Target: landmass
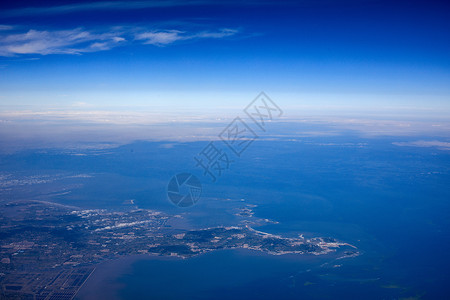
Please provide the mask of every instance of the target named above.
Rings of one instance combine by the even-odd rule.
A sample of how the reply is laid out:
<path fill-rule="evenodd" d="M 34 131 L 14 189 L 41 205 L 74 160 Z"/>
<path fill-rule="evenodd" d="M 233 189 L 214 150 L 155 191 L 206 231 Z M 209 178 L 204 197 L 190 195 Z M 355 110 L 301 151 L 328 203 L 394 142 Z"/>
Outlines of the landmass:
<path fill-rule="evenodd" d="M 96 265 L 103 261 L 129 255 L 141 254 L 171 256 L 175 256 L 183 259 L 217 250 L 243 248 L 255 250 L 273 255 L 294 254 L 322 255 L 342 249 L 344 257 L 359 255 L 355 246 L 327 237 L 304 238 L 302 234 L 297 237 L 284 237 L 259 231 L 244 223 L 237 226 L 223 226 L 195 229 L 182 229 L 174 227 L 172 220 L 183 217 L 179 215 L 171 215 L 154 210 L 134 208 L 121 211 L 114 211 L 98 209 L 92 210 L 83 210 L 68 206 L 42 201 L 15 201 L 0 205 L 2 213 L 0 217 L 0 299 L 73 299 L 80 288 L 94 270 Z M 250 218 L 253 214 L 250 207 L 245 207 L 237 213 Z"/>

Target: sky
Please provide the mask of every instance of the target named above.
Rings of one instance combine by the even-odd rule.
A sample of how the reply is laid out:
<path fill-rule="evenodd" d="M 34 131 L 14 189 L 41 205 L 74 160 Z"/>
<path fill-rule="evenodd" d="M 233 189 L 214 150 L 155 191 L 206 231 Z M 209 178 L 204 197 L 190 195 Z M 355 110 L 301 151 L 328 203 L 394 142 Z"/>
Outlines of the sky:
<path fill-rule="evenodd" d="M 219 112 L 223 109 L 237 109 L 245 107 L 260 91 L 264 91 L 289 111 L 315 110 L 360 111 L 391 111 L 421 115 L 445 117 L 450 110 L 450 5 L 444 1 L 308 0 L 297 1 L 171 1 L 3 1 L 0 5 L 0 110 L 8 111 L 20 109 L 43 110 L 50 109 L 65 110 L 74 109 L 137 110 L 145 108 L 163 113 L 204 112 Z"/>

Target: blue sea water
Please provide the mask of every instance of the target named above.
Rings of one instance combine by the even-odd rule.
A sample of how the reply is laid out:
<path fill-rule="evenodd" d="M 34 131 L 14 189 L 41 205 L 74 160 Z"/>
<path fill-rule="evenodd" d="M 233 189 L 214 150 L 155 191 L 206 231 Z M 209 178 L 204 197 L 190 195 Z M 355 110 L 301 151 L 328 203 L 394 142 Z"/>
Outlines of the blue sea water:
<path fill-rule="evenodd" d="M 361 256 L 338 260 L 332 256 L 315 257 L 307 256 L 273 256 L 242 250 L 220 251 L 185 260 L 152 258 L 137 258 L 122 264 L 112 262 L 101 265 L 80 293 L 79 299 L 88 299 L 96 290 L 109 289 L 109 298 L 128 299 L 392 299 L 448 299 L 450 290 L 448 285 L 450 241 L 450 151 L 433 148 L 401 147 L 393 144 L 402 138 L 377 138 L 363 139 L 351 136 L 305 139 L 301 141 L 256 141 L 242 157 L 237 158 L 216 183 L 212 183 L 196 166 L 192 157 L 204 147 L 205 143 L 173 143 L 169 148 L 163 143 L 136 143 L 109 150 L 101 155 L 76 156 L 50 151 L 43 153 L 21 153 L 2 158 L 3 170 L 25 170 L 29 173 L 70 171 L 94 174 L 92 178 L 71 182 L 72 186 L 70 194 L 53 196 L 43 189 L 40 197 L 51 197 L 53 201 L 89 208 L 121 208 L 125 199 L 134 199 L 137 206 L 191 215 L 189 222 L 191 227 L 200 227 L 229 224 L 234 220 L 230 215 L 230 207 L 244 199 L 242 203 L 257 205 L 254 216 L 274 220 L 280 223 L 261 226 L 258 230 L 290 236 L 303 233 L 307 236 L 330 236 L 355 245 L 361 252 Z M 181 211 L 167 200 L 165 191 L 170 176 L 183 171 L 194 172 L 203 182 L 203 195 L 197 205 Z M 20 198 L 31 193 L 25 189 L 5 196 Z"/>

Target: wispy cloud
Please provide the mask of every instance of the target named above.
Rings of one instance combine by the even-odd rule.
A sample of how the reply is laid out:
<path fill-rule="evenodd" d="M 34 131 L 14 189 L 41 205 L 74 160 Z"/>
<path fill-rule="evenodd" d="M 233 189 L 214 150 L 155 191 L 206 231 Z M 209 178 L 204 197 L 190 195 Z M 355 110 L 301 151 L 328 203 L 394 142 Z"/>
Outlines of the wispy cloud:
<path fill-rule="evenodd" d="M 68 30 L 44 31 L 35 30 L 19 33 L 11 33 L 10 31 L 0 32 L 0 56 L 15 56 L 23 54 L 37 54 L 41 55 L 58 54 L 78 54 L 108 50 L 126 43 L 136 43 L 163 46 L 182 40 L 207 39 L 215 39 L 227 37 L 234 35 L 239 31 L 232 29 L 223 29 L 216 31 L 205 31 L 191 33 L 179 30 L 154 30 L 150 31 L 145 29 L 115 27 L 106 31 L 98 32 L 90 31 L 79 28 Z"/>
<path fill-rule="evenodd" d="M 406 142 L 394 142 L 393 144 L 397 146 L 410 147 L 432 147 L 437 148 L 441 150 L 450 150 L 450 142 L 445 142 L 436 140 L 428 141 L 422 140 L 418 140 L 420 141 Z"/>
<path fill-rule="evenodd" d="M 13 28 L 13 26 L 7 25 L 1 25 L 0 23 L 0 31 L 5 31 L 12 30 Z"/>
<path fill-rule="evenodd" d="M 183 39 L 182 35 L 184 32 L 176 30 L 168 30 L 166 31 L 157 31 L 147 32 L 141 33 L 136 35 L 136 39 L 144 41 L 144 44 L 162 45 L 166 45 L 177 41 Z"/>
<path fill-rule="evenodd" d="M 226 28 L 227 29 L 223 29 L 217 32 L 201 32 L 196 34 L 191 37 L 193 38 L 221 38 L 231 36 L 237 33 L 238 31 L 234 29 L 230 29 Z"/>
<path fill-rule="evenodd" d="M 177 41 L 184 40 L 215 38 L 215 39 L 220 38 L 228 37 L 236 34 L 239 31 L 232 29 L 224 29 L 214 32 L 202 32 L 191 34 L 181 31 L 177 30 L 155 31 L 141 33 L 136 35 L 136 39 L 144 41 L 144 44 L 150 44 L 154 45 L 161 46 L 173 43 Z"/>
<path fill-rule="evenodd" d="M 19 54 L 38 54 L 42 55 L 55 54 L 79 54 L 87 52 L 92 52 L 111 49 L 125 40 L 118 33 L 110 32 L 96 34 L 79 28 L 69 30 L 46 31 L 30 30 L 24 33 L 17 33 L 4 35 L 0 35 L 0 56 L 13 56 Z"/>

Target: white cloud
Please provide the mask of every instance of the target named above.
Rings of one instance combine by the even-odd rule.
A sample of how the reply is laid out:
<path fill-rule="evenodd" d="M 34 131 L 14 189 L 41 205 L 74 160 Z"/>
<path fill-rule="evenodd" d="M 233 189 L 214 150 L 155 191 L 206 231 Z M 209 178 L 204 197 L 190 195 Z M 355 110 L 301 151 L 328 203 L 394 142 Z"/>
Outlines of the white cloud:
<path fill-rule="evenodd" d="M 144 40 L 144 44 L 160 45 L 164 45 L 172 43 L 179 40 L 185 39 L 187 38 L 181 35 L 185 32 L 174 30 L 168 30 L 166 31 L 157 31 L 147 32 L 141 33 L 136 35 L 136 40 Z"/>
<path fill-rule="evenodd" d="M 234 35 L 238 33 L 238 31 L 234 29 L 230 29 L 226 28 L 227 29 L 223 29 L 217 32 L 202 32 L 194 35 L 193 37 L 196 38 L 221 38 L 228 37 Z"/>
<path fill-rule="evenodd" d="M 0 36 L 0 56 L 12 56 L 20 54 L 39 54 L 43 55 L 54 54 L 80 54 L 86 52 L 91 52 L 104 50 L 108 50 L 116 46 L 124 40 L 118 33 L 110 32 L 97 34 L 77 28 L 70 30 L 48 31 L 29 30 L 27 33 L 18 33 Z"/>
<path fill-rule="evenodd" d="M 227 37 L 234 35 L 238 33 L 238 31 L 234 29 L 221 29 L 221 30 L 214 32 L 187 33 L 182 31 L 176 30 L 154 31 L 146 32 L 137 34 L 135 37 L 136 40 L 143 40 L 145 44 L 149 44 L 153 45 L 162 46 L 173 43 L 177 41 L 183 40 L 204 39 L 211 38 L 215 39 Z"/>
<path fill-rule="evenodd" d="M 165 46 L 181 40 L 208 39 L 216 39 L 228 37 L 236 34 L 238 30 L 230 29 L 223 29 L 216 31 L 207 31 L 195 33 L 188 33 L 184 31 L 176 30 L 161 30 L 147 31 L 142 28 L 140 33 L 137 28 L 125 28 L 117 27 L 103 32 L 98 32 L 90 31 L 79 28 L 69 30 L 41 31 L 32 29 L 26 32 L 18 33 L 2 33 L 0 29 L 0 56 L 15 56 L 23 54 L 37 54 L 41 55 L 58 54 L 78 54 L 109 50 L 123 44 L 128 41 L 158 46 Z"/>

